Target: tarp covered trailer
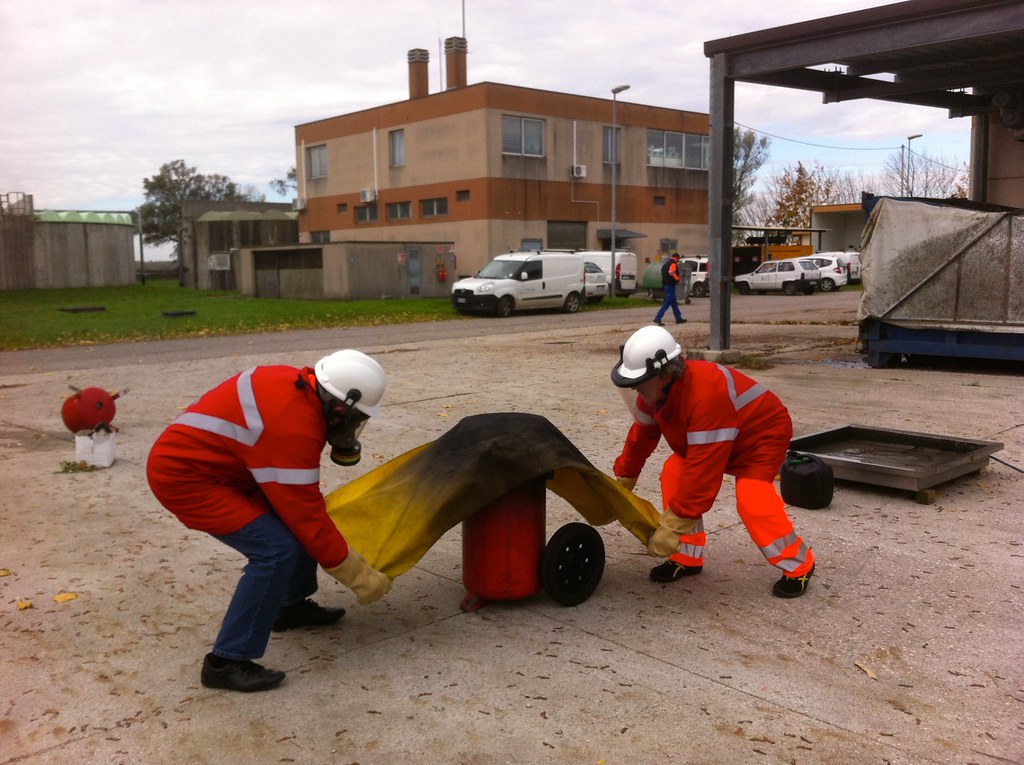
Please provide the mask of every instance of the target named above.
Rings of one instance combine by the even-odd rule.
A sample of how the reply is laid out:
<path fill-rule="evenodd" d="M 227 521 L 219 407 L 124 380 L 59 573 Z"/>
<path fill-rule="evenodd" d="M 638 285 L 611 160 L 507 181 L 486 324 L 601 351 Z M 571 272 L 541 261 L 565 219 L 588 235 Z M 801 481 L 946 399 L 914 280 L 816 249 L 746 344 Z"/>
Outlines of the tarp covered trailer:
<path fill-rule="evenodd" d="M 923 356 L 1024 361 L 1024 211 L 988 212 L 938 204 L 883 198 L 876 203 L 866 225 L 861 255 L 863 292 L 858 315 L 861 349 L 872 367 L 884 367 L 906 356 Z"/>

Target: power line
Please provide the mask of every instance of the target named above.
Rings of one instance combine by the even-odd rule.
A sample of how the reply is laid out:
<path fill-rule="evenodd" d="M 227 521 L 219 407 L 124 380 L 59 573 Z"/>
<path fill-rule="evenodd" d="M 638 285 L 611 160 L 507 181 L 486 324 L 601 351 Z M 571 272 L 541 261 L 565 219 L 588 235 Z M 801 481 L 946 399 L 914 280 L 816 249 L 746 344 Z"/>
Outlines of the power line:
<path fill-rule="evenodd" d="M 856 147 L 834 146 L 813 143 L 776 135 L 750 127 L 734 121 L 734 124 L 756 133 L 780 140 L 786 141 L 819 148 L 848 151 L 891 151 L 900 149 L 900 146 L 890 147 Z"/>
<path fill-rule="evenodd" d="M 759 134 L 780 140 L 825 149 L 844 151 L 895 151 L 903 149 L 903 146 L 885 147 L 855 147 L 833 146 L 808 142 L 776 135 L 756 129 L 738 122 L 733 123 L 738 126 Z M 909 146 L 905 146 L 907 153 L 933 164 L 955 172 L 961 172 L 963 168 L 952 167 L 923 154 L 911 150 Z"/>

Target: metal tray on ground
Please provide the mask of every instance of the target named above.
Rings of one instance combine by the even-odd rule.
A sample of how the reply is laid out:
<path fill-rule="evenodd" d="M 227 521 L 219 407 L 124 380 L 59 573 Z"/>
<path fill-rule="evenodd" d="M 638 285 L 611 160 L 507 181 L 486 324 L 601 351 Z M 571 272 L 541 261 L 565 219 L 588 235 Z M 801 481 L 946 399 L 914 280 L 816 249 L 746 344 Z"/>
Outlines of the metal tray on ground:
<path fill-rule="evenodd" d="M 918 492 L 918 500 L 922 502 L 921 492 L 937 485 L 967 474 L 975 473 L 986 467 L 990 455 L 1003 448 L 1003 443 L 854 425 L 848 425 L 793 439 L 790 448 L 799 452 L 816 455 L 832 468 L 835 478 L 851 481 Z"/>

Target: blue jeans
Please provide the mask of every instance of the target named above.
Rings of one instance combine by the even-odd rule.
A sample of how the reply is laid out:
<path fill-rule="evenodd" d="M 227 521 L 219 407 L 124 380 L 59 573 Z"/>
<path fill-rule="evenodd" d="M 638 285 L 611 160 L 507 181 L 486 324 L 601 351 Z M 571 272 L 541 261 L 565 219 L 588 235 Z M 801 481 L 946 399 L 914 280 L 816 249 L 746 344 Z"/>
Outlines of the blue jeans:
<path fill-rule="evenodd" d="M 275 621 L 282 606 L 296 604 L 317 591 L 317 564 L 279 517 L 269 511 L 234 532 L 214 537 L 248 558 L 211 652 L 226 659 L 247 660 L 263 656 Z"/>
<path fill-rule="evenodd" d="M 676 292 L 676 285 L 666 285 L 663 287 L 665 294 L 663 303 L 656 315 L 655 322 L 661 322 L 664 315 L 671 306 L 676 322 L 682 321 L 682 315 L 677 301 Z"/>

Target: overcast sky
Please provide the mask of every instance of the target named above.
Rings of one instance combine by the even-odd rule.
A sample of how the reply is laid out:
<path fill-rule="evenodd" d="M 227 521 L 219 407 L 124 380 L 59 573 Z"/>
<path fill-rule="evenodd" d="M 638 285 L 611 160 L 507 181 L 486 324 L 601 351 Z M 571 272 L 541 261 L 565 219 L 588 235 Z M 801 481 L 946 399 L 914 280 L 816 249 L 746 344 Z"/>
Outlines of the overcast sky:
<path fill-rule="evenodd" d="M 441 89 L 444 38 L 465 35 L 468 41 L 467 82 L 488 81 L 605 98 L 616 85 L 630 84 L 621 101 L 704 112 L 709 108 L 709 61 L 703 54 L 704 41 L 885 4 L 851 0 L 720 0 L 708 3 L 652 0 L 301 0 L 283 3 L 243 0 L 0 0 L 0 192 L 32 193 L 37 209 L 130 210 L 144 201 L 143 182 L 167 162 L 181 158 L 204 174 L 223 174 L 280 202 L 267 185 L 295 164 L 294 125 L 408 99 L 408 49 L 428 49 L 431 93 Z M 740 84 L 736 92 L 735 121 L 772 136 L 771 160 L 763 175 L 802 161 L 876 174 L 909 134 L 922 133 L 913 150 L 958 163 L 969 158 L 969 120 L 949 120 L 945 111 L 868 101 L 823 105 L 820 94 Z"/>

